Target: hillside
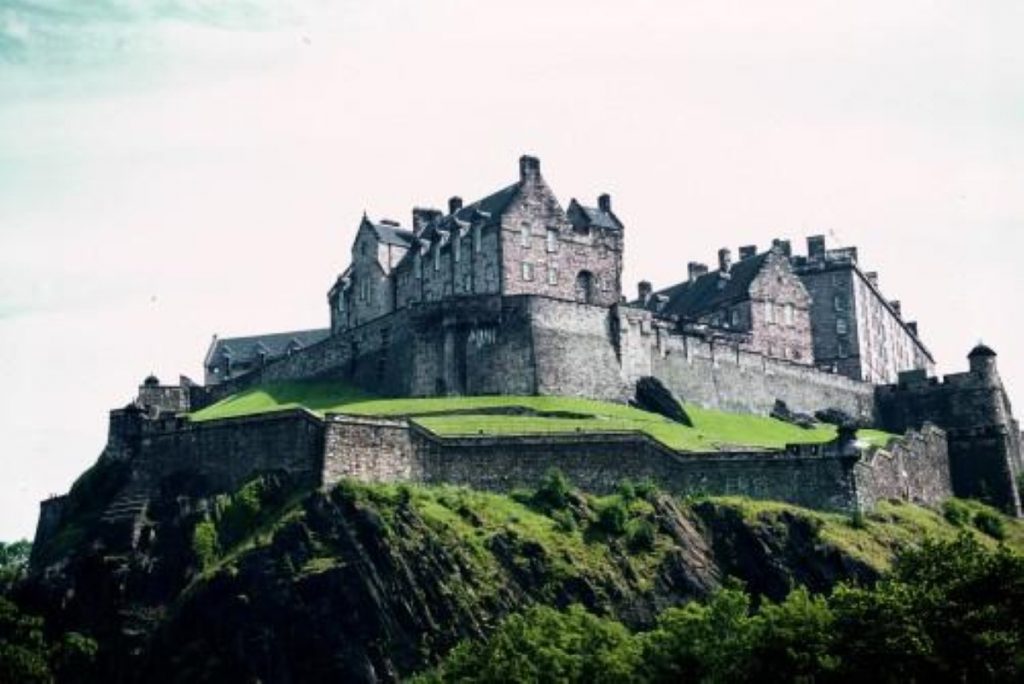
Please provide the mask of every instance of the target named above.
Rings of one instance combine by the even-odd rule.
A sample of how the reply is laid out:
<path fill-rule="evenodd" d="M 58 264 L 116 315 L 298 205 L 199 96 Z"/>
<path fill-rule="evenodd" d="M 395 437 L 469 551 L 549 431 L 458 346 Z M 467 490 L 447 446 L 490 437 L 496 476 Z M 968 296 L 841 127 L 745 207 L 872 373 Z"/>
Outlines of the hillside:
<path fill-rule="evenodd" d="M 191 420 L 202 421 L 250 415 L 283 409 L 301 407 L 317 414 L 338 413 L 365 416 L 408 417 L 433 433 L 444 435 L 483 434 L 507 435 L 564 432 L 641 431 L 672 448 L 687 451 L 710 451 L 722 447 L 782 448 L 787 444 L 830 442 L 836 435 L 835 426 L 822 424 L 806 429 L 773 418 L 711 410 L 687 403 L 684 408 L 694 424 L 690 427 L 671 421 L 661 416 L 626 405 L 575 397 L 541 396 L 470 396 L 390 399 L 376 397 L 358 389 L 335 382 L 306 381 L 271 384 L 245 390 L 191 414 Z M 884 445 L 891 435 L 878 430 L 860 430 L 857 437 L 869 443 Z"/>
<path fill-rule="evenodd" d="M 502 495 L 444 486 L 365 485 L 346 482 L 326 492 L 297 491 L 281 475 L 267 474 L 232 495 L 191 501 L 172 491 L 154 503 L 136 550 L 126 553 L 106 548 L 100 521 L 80 529 L 63 560 L 22 589 L 25 604 L 46 615 L 50 629 L 82 631 L 100 642 L 95 677 L 121 681 L 392 681 L 428 666 L 459 642 L 491 633 L 504 617 L 534 604 L 563 608 L 574 603 L 635 628 L 649 627 L 665 608 L 707 596 L 731 577 L 739 578 L 753 595 L 781 599 L 793 585 L 824 593 L 843 580 L 869 585 L 887 571 L 895 553 L 927 538 L 951 539 L 965 529 L 989 548 L 997 543 L 971 521 L 989 516 L 999 519 L 1010 547 L 1024 551 L 1024 526 L 973 503 L 956 504 L 952 522 L 939 513 L 909 505 L 887 504 L 860 520 L 783 505 L 730 498 L 679 500 L 648 486 L 624 484 L 619 494 L 599 498 L 575 490 L 555 475 L 540 489 Z"/>

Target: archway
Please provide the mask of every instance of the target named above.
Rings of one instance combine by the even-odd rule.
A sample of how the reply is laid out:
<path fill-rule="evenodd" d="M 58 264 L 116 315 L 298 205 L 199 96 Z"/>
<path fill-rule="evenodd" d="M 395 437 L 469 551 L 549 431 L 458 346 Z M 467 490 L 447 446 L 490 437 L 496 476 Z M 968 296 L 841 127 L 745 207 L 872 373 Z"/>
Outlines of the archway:
<path fill-rule="evenodd" d="M 589 271 L 585 270 L 579 272 L 575 280 L 576 298 L 577 300 L 587 304 L 593 303 L 594 297 L 594 275 Z"/>

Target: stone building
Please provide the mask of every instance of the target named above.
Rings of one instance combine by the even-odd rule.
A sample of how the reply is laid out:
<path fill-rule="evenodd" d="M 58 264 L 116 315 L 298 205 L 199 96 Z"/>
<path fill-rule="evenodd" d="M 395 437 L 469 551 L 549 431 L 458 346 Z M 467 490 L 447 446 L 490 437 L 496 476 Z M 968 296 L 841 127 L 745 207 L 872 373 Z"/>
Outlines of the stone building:
<path fill-rule="evenodd" d="M 742 348 L 759 352 L 770 358 L 777 358 L 808 365 L 814 362 L 809 311 L 811 299 L 802 282 L 792 271 L 785 244 L 777 243 L 768 251 L 757 255 L 755 248 L 745 247 L 740 250 L 740 260 L 733 263 L 730 250 L 725 248 L 718 251 L 719 269 L 709 272 L 705 264 L 690 262 L 688 280 L 655 293 L 647 281 L 640 283 L 637 304 L 663 318 L 669 318 L 682 328 L 695 325 L 738 334 Z"/>
<path fill-rule="evenodd" d="M 280 333 L 272 333 L 230 338 L 219 338 L 215 335 L 204 359 L 204 384 L 215 385 L 259 369 L 271 362 L 287 356 L 323 341 L 330 335 L 330 329 L 315 329 Z"/>
<path fill-rule="evenodd" d="M 793 268 L 812 297 L 811 321 L 815 361 L 819 367 L 837 372 L 851 378 L 877 384 L 894 383 L 902 371 L 917 370 L 934 371 L 934 361 L 929 351 L 920 339 L 916 322 L 904 320 L 899 300 L 888 300 L 881 294 L 877 272 L 863 272 L 859 266 L 856 247 L 827 250 L 824 236 L 812 236 L 807 239 L 807 256 L 792 256 Z"/>
<path fill-rule="evenodd" d="M 539 159 L 523 155 L 519 162 L 519 181 L 468 205 L 456 196 L 449 200 L 447 213 L 432 209 L 413 209 L 412 230 L 405 230 L 392 221 L 373 222 L 364 216 L 352 247 L 352 261 L 328 293 L 332 332 L 338 333 L 412 306 L 458 298 L 492 295 L 535 295 L 608 307 L 619 301 L 623 226 L 613 212 L 609 195 L 600 196 L 597 207 L 586 207 L 573 198 L 565 211 L 541 175 Z"/>

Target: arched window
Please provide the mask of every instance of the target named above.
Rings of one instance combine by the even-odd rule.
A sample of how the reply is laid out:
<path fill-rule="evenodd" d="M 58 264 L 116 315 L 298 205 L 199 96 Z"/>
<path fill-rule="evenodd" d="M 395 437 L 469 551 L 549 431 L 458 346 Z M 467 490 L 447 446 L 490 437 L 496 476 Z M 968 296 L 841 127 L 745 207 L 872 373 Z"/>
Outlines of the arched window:
<path fill-rule="evenodd" d="M 577 300 L 588 304 L 593 302 L 594 298 L 594 275 L 589 271 L 584 270 L 579 272 L 576 278 L 575 287 Z"/>

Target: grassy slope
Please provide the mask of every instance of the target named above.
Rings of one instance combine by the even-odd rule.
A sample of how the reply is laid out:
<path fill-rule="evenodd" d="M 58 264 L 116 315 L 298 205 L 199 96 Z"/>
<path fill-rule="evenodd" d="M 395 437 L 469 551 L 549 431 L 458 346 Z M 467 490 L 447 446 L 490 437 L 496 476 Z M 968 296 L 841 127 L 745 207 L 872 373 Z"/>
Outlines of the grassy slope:
<path fill-rule="evenodd" d="M 411 416 L 426 429 L 441 435 L 494 434 L 532 434 L 550 432 L 641 430 L 672 448 L 695 451 L 707 450 L 726 445 L 778 448 L 788 443 L 821 443 L 835 438 L 833 426 L 820 426 L 807 430 L 771 418 L 712 411 L 688 404 L 686 408 L 694 423 L 694 428 L 685 427 L 657 415 L 624 405 L 573 397 L 525 396 L 443 397 L 396 399 L 380 399 L 348 386 L 329 382 L 289 382 L 249 389 L 190 415 L 192 420 L 199 421 L 247 415 L 301 406 L 320 415 L 331 412 L 360 415 Z M 523 407 L 535 411 L 580 414 L 588 417 L 573 417 L 472 414 L 473 410 L 508 408 Z M 884 444 L 891 435 L 865 429 L 859 436 L 870 443 Z M 470 412 L 456 415 L 435 415 L 452 411 Z"/>

